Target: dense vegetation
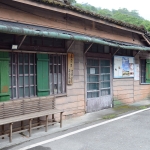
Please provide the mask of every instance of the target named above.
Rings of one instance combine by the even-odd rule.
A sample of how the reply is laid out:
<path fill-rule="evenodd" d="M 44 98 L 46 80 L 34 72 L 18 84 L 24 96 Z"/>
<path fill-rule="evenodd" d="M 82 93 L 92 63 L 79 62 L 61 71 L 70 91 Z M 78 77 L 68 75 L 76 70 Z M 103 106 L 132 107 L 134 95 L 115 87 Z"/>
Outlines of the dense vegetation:
<path fill-rule="evenodd" d="M 98 8 L 95 7 L 87 3 L 83 4 L 78 3 L 77 4 L 75 0 L 67 0 L 73 5 L 80 8 L 85 10 L 87 11 L 91 11 L 91 12 L 99 14 L 105 16 L 118 20 L 120 20 L 127 23 L 133 24 L 139 26 L 143 26 L 147 29 L 146 30 L 150 31 L 150 21 L 146 20 L 142 17 L 139 14 L 137 10 L 134 10 L 130 11 L 125 8 L 116 10 L 101 9 L 100 7 Z"/>

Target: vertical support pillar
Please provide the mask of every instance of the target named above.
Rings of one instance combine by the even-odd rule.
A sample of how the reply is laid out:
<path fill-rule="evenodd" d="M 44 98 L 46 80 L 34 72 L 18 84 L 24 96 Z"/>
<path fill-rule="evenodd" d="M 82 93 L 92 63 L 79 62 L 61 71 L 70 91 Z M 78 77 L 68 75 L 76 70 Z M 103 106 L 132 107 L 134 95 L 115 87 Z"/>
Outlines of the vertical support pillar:
<path fill-rule="evenodd" d="M 2 135 L 4 135 L 5 134 L 4 125 L 1 126 Z M 4 139 L 4 137 L 1 138 Z"/>
<path fill-rule="evenodd" d="M 56 121 L 54 119 L 54 114 L 52 114 L 52 122 Z"/>
<path fill-rule="evenodd" d="M 60 115 L 60 128 L 62 128 L 62 116 L 63 112 L 61 112 Z"/>
<path fill-rule="evenodd" d="M 32 119 L 29 119 L 29 137 L 31 137 L 32 131 Z"/>
<path fill-rule="evenodd" d="M 10 129 L 9 134 L 9 142 L 12 142 L 12 127 L 13 123 L 10 123 L 9 126 Z"/>
<path fill-rule="evenodd" d="M 25 129 L 24 128 L 24 123 L 25 122 L 21 121 L 21 130 Z M 21 133 L 22 133 L 22 132 L 21 131 Z"/>
<path fill-rule="evenodd" d="M 46 119 L 45 132 L 49 131 L 48 130 L 48 115 L 46 115 Z"/>

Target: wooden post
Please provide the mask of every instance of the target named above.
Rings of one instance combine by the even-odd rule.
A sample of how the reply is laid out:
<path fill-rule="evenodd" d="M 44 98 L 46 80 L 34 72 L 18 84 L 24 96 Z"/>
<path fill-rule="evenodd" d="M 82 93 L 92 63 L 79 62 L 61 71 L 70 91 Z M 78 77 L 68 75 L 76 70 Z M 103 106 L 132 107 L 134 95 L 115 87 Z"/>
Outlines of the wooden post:
<path fill-rule="evenodd" d="M 54 114 L 52 114 L 52 122 L 54 122 L 55 121 L 54 116 Z"/>
<path fill-rule="evenodd" d="M 45 132 L 49 131 L 48 130 L 48 115 L 46 115 L 46 119 Z"/>
<path fill-rule="evenodd" d="M 9 142 L 12 142 L 12 127 L 13 123 L 10 123 L 9 125 L 10 129 L 9 138 Z"/>
<path fill-rule="evenodd" d="M 29 137 L 31 137 L 32 131 L 32 119 L 29 119 Z"/>
<path fill-rule="evenodd" d="M 5 134 L 4 125 L 1 126 L 2 131 L 2 135 L 4 135 Z M 4 139 L 4 137 L 1 138 Z"/>
<path fill-rule="evenodd" d="M 63 112 L 61 112 L 60 115 L 60 128 L 62 128 L 62 116 Z"/>
<path fill-rule="evenodd" d="M 40 126 L 40 117 L 38 117 L 38 126 Z M 38 127 L 38 129 L 39 129 L 39 128 Z"/>
<path fill-rule="evenodd" d="M 25 122 L 21 121 L 21 130 L 25 129 L 24 128 L 24 123 Z"/>

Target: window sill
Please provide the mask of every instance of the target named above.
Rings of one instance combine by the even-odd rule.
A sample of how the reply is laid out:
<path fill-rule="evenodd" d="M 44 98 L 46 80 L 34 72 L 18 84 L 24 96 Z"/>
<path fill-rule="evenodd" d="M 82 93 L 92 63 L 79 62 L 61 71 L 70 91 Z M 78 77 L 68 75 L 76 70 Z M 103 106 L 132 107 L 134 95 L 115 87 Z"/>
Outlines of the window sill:
<path fill-rule="evenodd" d="M 62 93 L 64 94 L 59 94 L 55 95 L 56 99 L 58 97 L 63 97 L 67 96 L 67 93 Z M 52 94 L 51 96 L 53 96 Z"/>
<path fill-rule="evenodd" d="M 10 99 L 11 100 L 21 100 L 32 99 L 36 99 L 43 98 L 41 97 L 36 96 L 34 97 L 26 97 L 22 98 Z M 54 96 L 57 98 L 60 97 L 66 97 L 67 95 L 67 93 L 62 93 L 64 94 L 58 94 Z M 55 95 L 53 93 L 53 95 L 43 96 L 44 97 L 53 96 Z"/>
<path fill-rule="evenodd" d="M 150 85 L 150 83 L 140 83 L 140 85 Z"/>

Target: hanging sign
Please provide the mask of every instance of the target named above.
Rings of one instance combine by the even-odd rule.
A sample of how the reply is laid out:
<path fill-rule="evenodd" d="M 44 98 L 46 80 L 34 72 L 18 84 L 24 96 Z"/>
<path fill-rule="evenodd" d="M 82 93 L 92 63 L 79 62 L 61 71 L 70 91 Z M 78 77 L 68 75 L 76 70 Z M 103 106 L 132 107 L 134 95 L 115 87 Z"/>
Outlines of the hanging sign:
<path fill-rule="evenodd" d="M 72 85 L 73 83 L 74 69 L 74 54 L 72 53 L 68 53 L 68 85 Z"/>

